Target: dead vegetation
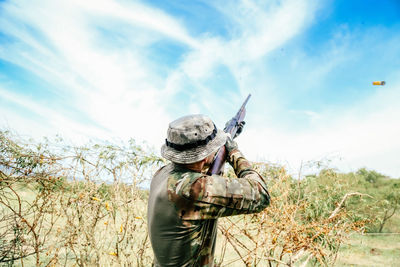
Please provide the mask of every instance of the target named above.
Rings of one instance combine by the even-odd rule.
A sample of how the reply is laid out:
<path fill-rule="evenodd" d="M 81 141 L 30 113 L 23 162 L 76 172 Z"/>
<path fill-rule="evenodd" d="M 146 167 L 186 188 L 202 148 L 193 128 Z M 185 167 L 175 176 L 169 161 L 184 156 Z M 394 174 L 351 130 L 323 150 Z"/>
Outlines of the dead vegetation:
<path fill-rule="evenodd" d="M 344 194 L 340 189 L 331 192 L 331 199 L 325 199 L 326 202 L 311 198 L 310 194 L 321 195 L 316 188 L 313 192 L 308 192 L 307 180 L 295 181 L 287 174 L 283 168 L 272 168 L 264 164 L 258 164 L 259 171 L 266 177 L 270 177 L 269 188 L 272 195 L 271 205 L 260 214 L 243 216 L 237 219 L 233 218 L 225 218 L 220 221 L 219 227 L 225 239 L 222 248 L 221 258 L 219 262 L 220 266 L 228 266 L 235 262 L 240 262 L 239 266 L 300 266 L 304 266 L 308 264 L 329 266 L 334 265 L 339 248 L 350 232 L 362 231 L 365 220 L 353 220 L 343 206 L 347 198 L 355 196 L 363 196 L 359 193 L 352 193 Z M 223 261 L 225 246 L 231 246 L 237 255 L 227 262 Z"/>
<path fill-rule="evenodd" d="M 81 147 L 66 146 L 61 141 L 53 143 L 47 141 L 40 144 L 18 141 L 5 132 L 0 132 L 0 263 L 7 265 L 66 266 L 74 265 L 83 266 L 151 266 L 152 253 L 147 235 L 146 218 L 147 192 L 139 187 L 143 180 L 147 179 L 163 161 L 132 141 L 127 146 L 103 145 L 89 145 Z M 364 196 L 356 192 L 348 192 L 343 188 L 311 185 L 309 179 L 295 180 L 287 174 L 283 168 L 270 166 L 266 164 L 257 164 L 258 171 L 268 178 L 272 199 L 271 206 L 260 214 L 230 217 L 219 221 L 219 250 L 216 254 L 217 266 L 254 266 L 333 265 L 340 246 L 349 232 L 362 230 L 365 220 L 356 218 L 345 208 L 345 200 L 350 197 L 359 199 Z M 104 184 L 104 178 L 111 182 Z"/>
<path fill-rule="evenodd" d="M 1 173 L 0 184 L 0 263 L 12 265 L 12 264 L 44 266 L 69 266 L 75 264 L 79 266 L 95 265 L 99 266 L 114 265 L 148 266 L 152 260 L 146 230 L 146 205 L 147 193 L 138 187 L 147 173 L 151 173 L 161 159 L 144 151 L 132 141 L 126 148 L 108 145 L 94 145 L 82 147 L 60 147 L 56 145 L 41 144 L 17 143 L 10 139 L 7 133 L 1 133 L 0 168 Z M 113 182 L 107 184 L 99 181 L 106 176 Z M 59 154 L 52 152 L 58 150 Z"/>

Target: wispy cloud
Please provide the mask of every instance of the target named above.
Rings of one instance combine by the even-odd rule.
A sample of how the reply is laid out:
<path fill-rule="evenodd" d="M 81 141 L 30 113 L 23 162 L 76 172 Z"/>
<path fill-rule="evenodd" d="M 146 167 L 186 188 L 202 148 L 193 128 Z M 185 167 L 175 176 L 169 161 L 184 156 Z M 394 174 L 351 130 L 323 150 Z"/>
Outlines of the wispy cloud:
<path fill-rule="evenodd" d="M 150 70 L 148 60 L 140 54 L 141 47 L 124 47 L 118 50 L 102 46 L 102 43 L 113 43 L 108 39 L 98 39 L 95 33 L 99 21 L 105 17 L 113 23 L 120 21 L 133 27 L 143 27 L 152 30 L 146 34 L 154 37 L 153 30 L 159 34 L 153 41 L 162 39 L 164 35 L 191 46 L 196 45 L 195 41 L 186 34 L 184 28 L 172 18 L 159 10 L 149 8 L 141 4 L 130 4 L 123 6 L 118 2 L 106 1 L 93 3 L 80 1 L 74 2 L 69 1 L 56 3 L 49 1 L 37 5 L 28 1 L 22 1 L 14 3 L 7 3 L 3 5 L 2 31 L 12 37 L 11 41 L 5 44 L 1 54 L 2 58 L 31 72 L 50 83 L 54 92 L 60 91 L 75 100 L 74 108 L 90 117 L 94 123 L 124 138 L 132 136 L 153 141 L 161 136 L 157 132 L 158 126 L 147 121 L 167 122 L 169 119 L 161 105 L 162 98 L 157 89 L 161 79 Z M 35 108 L 25 103 L 24 107 L 30 109 Z M 19 98 L 7 98 L 11 101 Z"/>
<path fill-rule="evenodd" d="M 227 106 L 232 102 L 239 103 L 246 94 L 252 92 L 270 103 L 275 102 L 270 95 L 267 99 L 266 85 L 270 82 L 267 76 L 259 73 L 264 67 L 264 57 L 269 53 L 300 33 L 312 22 L 313 14 L 318 7 L 314 1 L 279 1 L 266 5 L 261 2 L 251 1 L 241 1 L 221 6 L 215 4 L 216 8 L 227 17 L 232 24 L 231 35 L 223 38 L 219 36 L 206 36 L 199 41 L 202 45 L 186 54 L 181 64 L 171 75 L 174 79 L 174 84 L 179 89 L 174 92 L 184 91 L 187 87 L 199 89 L 193 93 L 201 106 L 206 106 L 210 99 L 218 97 L 221 101 L 225 100 L 220 106 Z M 214 88 L 207 88 L 206 83 L 221 65 L 226 66 L 231 73 L 237 87 L 221 93 L 218 89 L 222 84 L 214 84 Z M 225 113 L 219 108 L 215 113 Z"/>
<path fill-rule="evenodd" d="M 52 109 L 46 107 L 35 102 L 34 99 L 18 94 L 13 93 L 0 87 L 1 100 L 18 106 L 21 111 L 20 112 L 10 111 L 4 103 L 0 108 L 1 114 L 8 115 L 5 117 L 13 120 L 7 120 L 0 122 L 7 128 L 19 131 L 23 134 L 27 134 L 34 137 L 40 137 L 44 135 L 53 135 L 56 133 L 62 133 L 62 135 L 79 142 L 87 142 L 92 137 L 100 136 L 110 138 L 114 137 L 105 129 L 88 125 L 72 119 Z"/>
<path fill-rule="evenodd" d="M 244 150 L 250 156 L 282 161 L 297 169 L 300 162 L 320 158 L 335 152 L 345 160 L 337 166 L 353 168 L 364 166 L 385 170 L 389 174 L 400 176 L 394 154 L 400 143 L 394 138 L 400 132 L 395 120 L 400 114 L 394 99 L 398 99 L 400 82 L 393 83 L 398 72 L 391 70 L 388 76 L 393 81 L 381 90 L 356 90 L 362 83 L 363 75 L 383 74 L 365 66 L 375 63 L 384 68 L 392 54 L 399 55 L 398 43 L 399 37 L 376 30 L 372 33 L 351 29 L 345 24 L 338 26 L 328 40 L 313 45 L 311 51 L 304 42 L 309 28 L 318 25 L 318 12 L 326 7 L 319 2 L 302 0 L 270 1 L 243 0 L 225 3 L 215 2 L 204 3 L 218 15 L 226 30 L 222 33 L 194 30 L 189 27 L 197 22 L 176 15 L 183 11 L 170 12 L 141 1 L 88 0 L 84 1 L 43 1 L 39 4 L 31 1 L 4 1 L 0 5 L 0 60 L 37 78 L 41 83 L 26 83 L 21 87 L 11 82 L 18 78 L 18 73 L 10 74 L 5 67 L 0 78 L 1 118 L 11 127 L 27 132 L 32 128 L 39 134 L 60 133 L 77 139 L 81 136 L 100 138 L 118 137 L 124 139 L 132 137 L 146 141 L 157 147 L 163 142 L 168 123 L 176 117 L 190 113 L 205 113 L 211 115 L 220 127 L 249 92 L 253 94 L 249 108 L 247 133 L 238 139 Z M 364 58 L 384 51 L 376 42 L 376 35 L 384 40 L 387 53 L 369 60 Z M 356 83 L 344 79 L 346 72 L 353 74 Z M 191 9 L 189 2 L 184 9 Z"/>

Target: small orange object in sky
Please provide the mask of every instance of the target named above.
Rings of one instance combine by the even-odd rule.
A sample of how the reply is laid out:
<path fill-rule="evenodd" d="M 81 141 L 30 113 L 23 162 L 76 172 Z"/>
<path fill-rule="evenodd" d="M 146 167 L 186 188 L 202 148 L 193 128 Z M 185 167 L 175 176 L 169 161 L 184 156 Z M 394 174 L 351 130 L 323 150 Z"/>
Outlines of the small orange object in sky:
<path fill-rule="evenodd" d="M 372 84 L 375 85 L 383 85 L 381 86 L 385 85 L 385 81 L 373 81 Z"/>

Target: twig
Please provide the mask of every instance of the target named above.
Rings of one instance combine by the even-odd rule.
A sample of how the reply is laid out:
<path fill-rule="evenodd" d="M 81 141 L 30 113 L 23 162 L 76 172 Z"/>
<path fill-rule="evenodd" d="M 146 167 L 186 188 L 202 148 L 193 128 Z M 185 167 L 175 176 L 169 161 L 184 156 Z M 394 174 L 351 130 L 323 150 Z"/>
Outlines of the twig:
<path fill-rule="evenodd" d="M 272 257 L 262 257 L 261 259 L 270 261 L 274 261 L 281 264 L 288 266 L 289 266 L 291 265 L 285 262 Z"/>
<path fill-rule="evenodd" d="M 373 197 L 367 194 L 363 194 L 358 192 L 354 192 L 352 193 L 347 193 L 342 199 L 335 210 L 332 213 L 328 219 L 331 219 L 335 217 L 340 210 L 344 203 L 347 199 L 347 198 L 355 195 L 362 196 L 367 196 L 371 198 L 373 198 Z"/>

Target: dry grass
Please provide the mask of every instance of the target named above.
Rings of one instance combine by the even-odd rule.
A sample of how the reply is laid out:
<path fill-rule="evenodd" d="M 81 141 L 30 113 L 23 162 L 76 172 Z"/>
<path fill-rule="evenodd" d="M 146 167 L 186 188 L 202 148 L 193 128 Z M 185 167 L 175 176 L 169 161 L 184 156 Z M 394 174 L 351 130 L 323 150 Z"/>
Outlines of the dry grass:
<path fill-rule="evenodd" d="M 340 249 L 337 266 L 386 266 L 399 266 L 400 260 L 400 235 L 395 234 L 381 235 L 360 235 L 352 235 L 348 242 Z"/>
<path fill-rule="evenodd" d="M 152 254 L 147 240 L 146 215 L 146 197 L 141 191 L 125 185 L 115 185 L 108 196 L 101 196 L 99 188 L 104 190 L 104 186 L 90 183 L 68 183 L 69 191 L 64 191 L 60 189 L 51 194 L 46 194 L 44 199 L 40 192 L 27 188 L 15 190 L 13 195 L 8 194 L 10 190 L 4 189 L 1 194 L 0 203 L 4 204 L 4 196 L 8 196 L 8 202 L 13 210 L 7 209 L 2 209 L 2 216 L 6 220 L 2 220 L 1 227 L 3 234 L 3 241 L 12 249 L 2 252 L 7 254 L 8 258 L 4 258 L 2 262 L 15 262 L 21 265 L 56 266 L 64 265 L 69 266 L 75 264 L 79 266 L 94 265 L 108 266 L 115 265 L 148 266 L 152 260 Z M 20 213 L 16 208 L 21 204 Z M 18 199 L 24 199 L 20 203 Z"/>
<path fill-rule="evenodd" d="M 146 222 L 146 194 L 136 186 L 157 166 L 158 158 L 145 153 L 132 142 L 129 147 L 103 146 L 95 145 L 88 147 L 70 147 L 57 154 L 50 152 L 49 146 L 26 144 L 22 146 L 2 135 L 0 149 L 0 263 L 9 265 L 18 264 L 22 266 L 69 266 L 73 265 L 82 266 L 93 265 L 100 266 L 149 266 L 152 261 L 152 255 L 148 240 Z M 100 177 L 113 179 L 111 183 L 107 184 L 98 182 Z"/>

